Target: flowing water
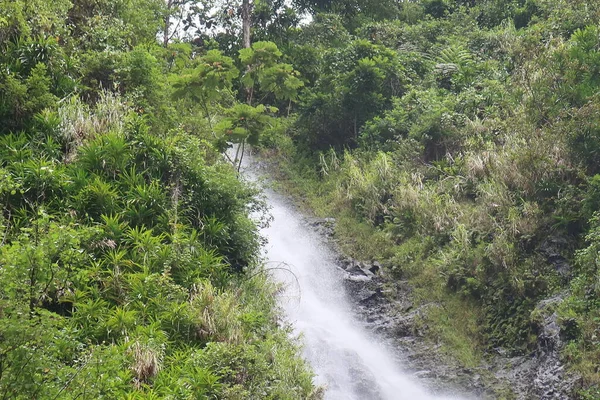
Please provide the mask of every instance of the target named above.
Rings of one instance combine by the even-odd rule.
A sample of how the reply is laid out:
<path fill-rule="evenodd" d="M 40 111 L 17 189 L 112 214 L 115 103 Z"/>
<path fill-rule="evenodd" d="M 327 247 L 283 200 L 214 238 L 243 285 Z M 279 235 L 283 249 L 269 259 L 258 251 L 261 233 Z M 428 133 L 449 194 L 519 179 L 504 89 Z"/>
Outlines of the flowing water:
<path fill-rule="evenodd" d="M 427 400 L 440 399 L 421 388 L 403 372 L 393 351 L 363 329 L 353 315 L 351 306 L 344 290 L 342 272 L 336 267 L 334 254 L 323 242 L 323 238 L 318 235 L 286 198 L 266 187 L 265 194 L 273 219 L 269 226 L 262 231 L 268 242 L 265 249 L 268 266 L 275 267 L 276 278 L 288 284 L 289 293 L 282 297 L 282 304 L 289 320 L 302 339 L 305 357 L 316 373 L 315 383 L 326 388 L 325 396 L 326 400 Z M 257 180 L 256 170 L 251 166 L 245 168 L 244 176 L 252 180 Z"/>

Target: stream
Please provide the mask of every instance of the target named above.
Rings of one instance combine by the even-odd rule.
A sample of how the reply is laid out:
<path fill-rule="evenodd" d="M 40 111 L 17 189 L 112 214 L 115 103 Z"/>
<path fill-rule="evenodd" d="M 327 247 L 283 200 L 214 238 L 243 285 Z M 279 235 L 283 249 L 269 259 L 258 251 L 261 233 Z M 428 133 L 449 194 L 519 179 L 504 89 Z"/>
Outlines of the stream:
<path fill-rule="evenodd" d="M 354 314 L 343 285 L 343 272 L 336 266 L 335 255 L 324 242 L 324 238 L 320 236 L 288 199 L 263 184 L 265 196 L 273 221 L 261 231 L 268 241 L 264 250 L 268 268 L 273 268 L 274 277 L 285 284 L 287 291 L 281 296 L 280 303 L 304 346 L 303 355 L 316 373 L 315 384 L 325 387 L 325 400 L 417 400 L 454 399 L 431 394 L 404 372 L 400 363 L 397 350 L 389 348 L 378 338 L 363 329 L 361 323 Z M 249 158 L 245 164 L 243 175 L 251 181 L 258 181 L 261 174 L 256 167 L 256 163 Z"/>

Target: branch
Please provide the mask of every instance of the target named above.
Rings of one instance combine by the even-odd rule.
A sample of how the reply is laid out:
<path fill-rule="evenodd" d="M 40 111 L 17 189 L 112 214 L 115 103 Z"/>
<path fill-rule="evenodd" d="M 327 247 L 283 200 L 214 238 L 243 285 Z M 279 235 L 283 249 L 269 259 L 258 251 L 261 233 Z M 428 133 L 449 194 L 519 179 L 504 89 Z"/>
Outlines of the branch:
<path fill-rule="evenodd" d="M 89 357 L 89 358 L 80 366 L 67 381 L 63 386 L 58 392 L 54 398 L 54 400 L 58 399 L 60 395 L 70 384 L 74 379 L 82 370 L 88 364 L 91 359 L 91 353 Z"/>
<path fill-rule="evenodd" d="M 298 276 L 291 270 L 291 266 L 287 263 L 282 261 L 283 262 L 272 261 L 272 263 L 278 263 L 276 267 L 271 267 L 262 269 L 251 275 L 247 279 L 249 280 L 261 274 L 271 271 L 276 270 L 280 270 L 285 271 L 291 274 L 294 278 L 298 287 L 299 297 L 301 297 L 301 287 Z"/>

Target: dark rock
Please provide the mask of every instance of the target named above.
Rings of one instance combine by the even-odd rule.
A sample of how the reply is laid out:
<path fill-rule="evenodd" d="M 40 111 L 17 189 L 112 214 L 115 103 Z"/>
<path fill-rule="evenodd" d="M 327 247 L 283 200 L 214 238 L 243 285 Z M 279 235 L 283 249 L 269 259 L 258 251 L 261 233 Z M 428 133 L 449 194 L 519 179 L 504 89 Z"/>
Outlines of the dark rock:
<path fill-rule="evenodd" d="M 305 223 L 311 227 L 319 234 L 327 238 L 332 238 L 335 233 L 335 219 L 333 218 L 316 219 L 312 218 L 305 219 Z"/>
<path fill-rule="evenodd" d="M 563 400 L 573 398 L 581 381 L 580 377 L 566 371 L 560 359 L 560 352 L 565 343 L 561 338 L 561 329 L 556 310 L 567 294 L 562 293 L 550 298 L 539 302 L 535 308 L 534 312 L 538 335 L 537 349 L 531 357 L 518 357 L 508 358 L 506 352 L 498 351 L 499 355 L 494 359 L 495 375 L 500 381 L 509 381 L 517 399 Z"/>
<path fill-rule="evenodd" d="M 343 269 L 346 270 L 353 265 L 354 260 L 350 258 L 342 258 L 338 260 L 338 262 L 339 266 Z"/>
<path fill-rule="evenodd" d="M 561 253 L 560 250 L 567 248 L 568 242 L 562 238 L 552 237 L 547 239 L 539 246 L 539 252 L 545 257 L 547 261 L 562 278 L 569 278 L 571 275 L 572 267 Z"/>
<path fill-rule="evenodd" d="M 538 303 L 534 312 L 539 315 L 538 322 L 541 326 L 539 328 L 537 355 L 537 365 L 534 371 L 532 394 L 542 399 L 553 399 L 558 400 L 571 398 L 575 392 L 575 385 L 580 380 L 578 376 L 565 373 L 564 366 L 560 360 L 560 351 L 563 346 L 563 342 L 561 338 L 561 329 L 558 323 L 558 316 L 556 312 L 557 307 L 564 301 L 565 293 L 561 293 L 549 299 L 544 300 Z"/>
<path fill-rule="evenodd" d="M 377 292 L 376 291 L 368 290 L 369 289 L 365 290 L 360 294 L 361 298 L 359 300 L 360 303 L 367 303 L 372 299 L 373 299 L 377 296 Z"/>
<path fill-rule="evenodd" d="M 346 271 L 351 274 L 360 275 L 366 275 L 363 270 L 361 266 L 360 262 L 356 261 L 357 260 L 352 260 L 350 264 L 346 267 Z"/>
<path fill-rule="evenodd" d="M 415 313 L 410 313 L 412 314 L 401 316 L 395 320 L 395 324 L 393 328 L 393 334 L 398 337 L 404 337 L 413 336 L 415 331 Z"/>
<path fill-rule="evenodd" d="M 372 277 L 374 277 L 374 273 L 369 270 L 368 268 L 362 267 L 361 268 L 362 272 L 367 276 Z"/>
<path fill-rule="evenodd" d="M 368 306 L 371 305 L 375 305 L 383 300 L 383 297 L 382 292 L 380 288 L 375 289 L 377 290 L 366 290 L 362 295 L 363 298 L 359 301 L 363 304 Z"/>
<path fill-rule="evenodd" d="M 345 269 L 347 272 L 353 275 L 361 276 L 365 276 L 371 278 L 375 275 L 367 268 L 366 268 L 364 264 L 355 260 L 353 260 Z"/>
<path fill-rule="evenodd" d="M 381 270 L 381 265 L 378 261 L 374 261 L 371 265 L 369 269 L 374 274 Z"/>

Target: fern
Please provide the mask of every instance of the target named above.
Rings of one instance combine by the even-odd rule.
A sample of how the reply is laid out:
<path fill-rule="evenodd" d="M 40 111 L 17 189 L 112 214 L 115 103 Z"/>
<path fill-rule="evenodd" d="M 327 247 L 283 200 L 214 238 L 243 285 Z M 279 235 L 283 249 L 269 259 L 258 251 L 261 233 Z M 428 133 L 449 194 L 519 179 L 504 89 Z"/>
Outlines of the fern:
<path fill-rule="evenodd" d="M 473 64 L 474 60 L 472 54 L 468 50 L 463 47 L 458 45 L 447 47 L 441 50 L 439 55 L 437 58 L 437 62 L 445 64 L 455 64 L 460 70 Z"/>

